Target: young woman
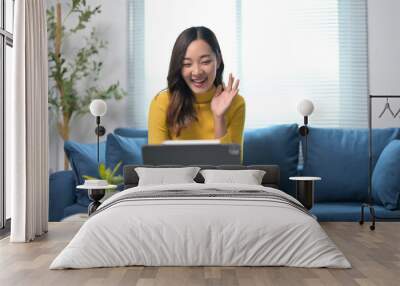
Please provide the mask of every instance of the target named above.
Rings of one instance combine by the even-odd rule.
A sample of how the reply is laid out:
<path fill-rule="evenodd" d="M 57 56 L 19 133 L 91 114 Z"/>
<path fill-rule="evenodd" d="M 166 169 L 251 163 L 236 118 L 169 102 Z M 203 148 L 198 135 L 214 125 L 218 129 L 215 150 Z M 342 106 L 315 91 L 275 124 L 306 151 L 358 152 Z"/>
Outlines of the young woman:
<path fill-rule="evenodd" d="M 149 144 L 159 144 L 166 140 L 211 139 L 220 139 L 221 143 L 236 143 L 242 145 L 245 114 L 245 101 L 238 93 L 239 80 L 236 80 L 230 73 L 227 85 L 223 84 L 223 77 L 224 64 L 218 42 L 213 32 L 205 27 L 192 27 L 183 31 L 176 40 L 172 52 L 167 80 L 169 87 L 155 96 L 150 105 L 148 128 L 148 136 Z"/>

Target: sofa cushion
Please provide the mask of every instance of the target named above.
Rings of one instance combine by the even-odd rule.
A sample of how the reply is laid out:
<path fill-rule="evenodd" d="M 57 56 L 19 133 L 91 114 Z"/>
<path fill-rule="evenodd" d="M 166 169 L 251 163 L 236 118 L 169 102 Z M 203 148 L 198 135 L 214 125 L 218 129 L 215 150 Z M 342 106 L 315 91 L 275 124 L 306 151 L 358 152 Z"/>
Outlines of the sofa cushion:
<path fill-rule="evenodd" d="M 398 209 L 399 205 L 400 191 L 400 140 L 393 140 L 386 146 L 380 155 L 378 160 L 373 171 L 372 180 L 372 190 L 374 201 L 382 203 L 384 207 L 391 210 Z"/>
<path fill-rule="evenodd" d="M 147 138 L 141 138 L 143 137 L 136 138 L 132 138 L 124 137 L 114 134 L 108 134 L 107 138 L 106 149 L 106 161 L 107 167 L 113 169 L 119 162 L 123 162 L 122 163 L 116 174 L 121 176 L 123 171 L 123 166 L 127 164 L 132 164 L 136 165 L 138 164 L 142 164 L 142 156 L 141 147 L 147 143 Z"/>
<path fill-rule="evenodd" d="M 80 185 L 84 182 L 83 175 L 87 175 L 91 176 L 98 177 L 97 147 L 97 144 L 88 144 L 80 143 L 72 141 L 66 141 L 64 144 L 64 149 L 67 156 L 70 162 L 72 169 L 77 177 L 77 181 Z M 99 161 L 105 163 L 105 152 L 106 142 L 101 142 L 99 145 Z"/>
<path fill-rule="evenodd" d="M 72 141 L 65 141 L 64 145 L 64 149 L 66 154 L 68 158 L 76 179 L 76 181 L 79 185 L 84 183 L 83 175 L 98 177 L 97 147 L 97 144 L 85 144 Z M 76 199 L 79 204 L 86 206 L 90 203 L 86 190 L 76 190 Z M 99 145 L 99 158 L 100 162 L 105 162 L 105 149 L 106 143 L 102 141 Z"/>
<path fill-rule="evenodd" d="M 74 215 L 78 213 L 87 213 L 88 211 L 88 210 L 87 206 L 83 206 L 79 204 L 74 204 L 69 206 L 64 209 L 64 215 L 63 219 L 64 219 L 70 216 Z"/>
<path fill-rule="evenodd" d="M 244 136 L 243 157 L 243 163 L 246 165 L 259 165 L 275 164 L 280 166 L 280 189 L 294 196 L 295 191 L 295 186 L 289 181 L 289 177 L 297 175 L 297 171 L 299 148 L 299 141 L 298 124 L 286 124 L 284 125 L 276 125 L 264 128 L 245 130 Z"/>
<path fill-rule="evenodd" d="M 317 217 L 318 221 L 359 221 L 361 217 L 361 202 L 323 202 L 314 204 L 314 206 L 310 211 Z M 379 219 L 388 219 L 398 221 L 400 221 L 400 210 L 391 211 L 379 205 L 375 205 L 374 207 L 376 215 Z M 371 216 L 368 208 L 364 208 L 364 217 L 365 221 L 370 221 L 372 217 Z"/>
<path fill-rule="evenodd" d="M 319 176 L 323 180 L 316 182 L 315 202 L 322 202 L 349 201 L 366 201 L 368 192 L 368 129 L 319 128 L 311 128 L 308 137 L 308 157 L 304 165 L 303 175 L 308 176 Z M 374 129 L 372 133 L 372 149 L 373 167 L 378 157 L 387 144 L 392 140 L 400 137 L 400 129 L 390 128 L 385 129 Z"/>
<path fill-rule="evenodd" d="M 49 221 L 58 221 L 64 217 L 64 208 L 75 203 L 76 201 L 75 187 L 76 185 L 75 176 L 72 170 L 65 171 L 60 171 L 50 174 L 49 181 Z"/>

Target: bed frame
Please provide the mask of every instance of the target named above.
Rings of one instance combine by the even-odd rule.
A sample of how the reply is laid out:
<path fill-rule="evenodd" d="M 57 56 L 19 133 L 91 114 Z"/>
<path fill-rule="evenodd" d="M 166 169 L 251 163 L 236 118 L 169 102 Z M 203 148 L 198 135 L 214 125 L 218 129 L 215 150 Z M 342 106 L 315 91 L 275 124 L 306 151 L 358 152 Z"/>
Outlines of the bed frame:
<path fill-rule="evenodd" d="M 238 170 L 255 169 L 267 171 L 262 180 L 262 185 L 268 187 L 279 189 L 280 177 L 280 171 L 278 165 L 250 165 L 246 166 L 242 165 L 222 165 L 218 166 L 204 165 L 195 165 L 203 169 L 210 169 L 233 170 Z M 179 167 L 185 167 L 182 165 L 163 165 L 159 166 L 145 165 L 125 165 L 123 169 L 124 185 L 124 189 L 135 187 L 138 185 L 139 178 L 135 170 L 136 167 L 151 167 L 155 168 L 160 167 L 164 168 Z M 194 180 L 198 183 L 204 183 L 204 179 L 199 171 Z"/>

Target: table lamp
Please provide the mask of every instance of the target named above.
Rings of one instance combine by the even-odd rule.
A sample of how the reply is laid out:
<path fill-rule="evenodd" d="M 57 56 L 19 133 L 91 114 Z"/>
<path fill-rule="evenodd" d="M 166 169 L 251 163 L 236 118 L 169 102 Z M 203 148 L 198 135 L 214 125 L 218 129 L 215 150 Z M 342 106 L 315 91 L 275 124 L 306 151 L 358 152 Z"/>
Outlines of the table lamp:
<path fill-rule="evenodd" d="M 307 160 L 307 148 L 308 150 L 307 141 L 307 136 L 309 132 L 309 130 L 307 126 L 308 124 L 308 116 L 310 116 L 314 110 L 314 106 L 312 102 L 309 100 L 305 99 L 301 101 L 300 101 L 297 107 L 298 111 L 304 118 L 304 125 L 299 128 L 299 133 L 303 136 L 305 137 L 305 142 L 303 158 L 304 156 L 304 162 L 308 161 Z"/>
<path fill-rule="evenodd" d="M 103 136 L 106 133 L 106 129 L 102 126 L 100 124 L 100 117 L 101 117 L 105 115 L 107 110 L 107 106 L 104 100 L 98 99 L 94 99 L 91 103 L 89 108 L 92 115 L 96 117 L 96 122 L 97 126 L 95 130 L 95 134 L 97 135 L 97 160 L 99 164 L 99 137 Z"/>

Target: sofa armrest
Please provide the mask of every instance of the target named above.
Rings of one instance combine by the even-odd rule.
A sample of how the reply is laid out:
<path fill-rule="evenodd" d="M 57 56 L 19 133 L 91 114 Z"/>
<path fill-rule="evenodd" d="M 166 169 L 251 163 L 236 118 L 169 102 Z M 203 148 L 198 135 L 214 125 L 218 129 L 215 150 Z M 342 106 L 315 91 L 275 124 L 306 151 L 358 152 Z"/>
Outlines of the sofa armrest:
<path fill-rule="evenodd" d="M 52 173 L 49 178 L 49 221 L 58 221 L 62 219 L 64 215 L 64 208 L 75 203 L 76 198 L 75 193 L 76 186 L 76 182 L 74 174 L 72 171 L 57 171 L 59 172 Z"/>

